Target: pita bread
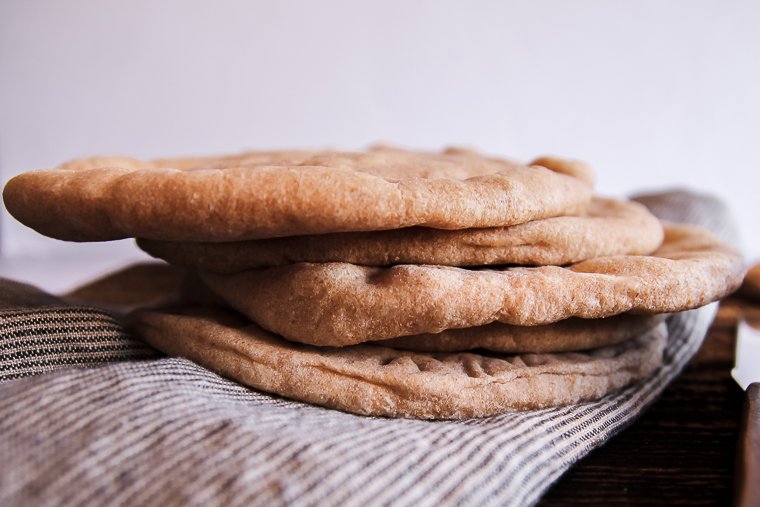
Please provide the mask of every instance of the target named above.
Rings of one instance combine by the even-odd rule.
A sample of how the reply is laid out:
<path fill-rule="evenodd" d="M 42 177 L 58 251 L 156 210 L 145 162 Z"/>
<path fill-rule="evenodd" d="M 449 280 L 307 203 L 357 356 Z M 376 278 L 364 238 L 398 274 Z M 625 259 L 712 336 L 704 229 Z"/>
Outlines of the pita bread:
<path fill-rule="evenodd" d="M 45 235 L 71 241 L 99 241 L 133 237 L 178 241 L 236 241 L 270 237 L 352 231 L 380 230 L 416 226 L 449 229 L 513 225 L 536 219 L 583 212 L 590 201 L 593 186 L 591 172 L 583 163 L 544 158 L 539 160 L 543 165 L 527 166 L 456 149 L 437 154 L 390 149 L 377 149 L 367 152 L 306 151 L 252 152 L 234 156 L 210 158 L 167 159 L 148 162 L 135 159 L 98 157 L 74 161 L 54 169 L 24 173 L 10 180 L 3 193 L 7 210 L 20 221 Z"/>
<path fill-rule="evenodd" d="M 503 264 L 530 265 L 562 265 L 602 256 L 625 254 L 650 254 L 661 244 L 663 236 L 661 223 L 643 205 L 629 201 L 595 198 L 583 216 L 565 216 L 533 221 L 509 227 L 450 231 L 418 227 L 375 232 L 340 233 L 222 243 L 172 242 L 138 239 L 138 246 L 150 254 L 174 264 L 219 273 L 230 273 L 300 262 L 345 262 L 364 265 L 425 264 L 456 266 L 473 266 Z"/>
<path fill-rule="evenodd" d="M 185 357 L 221 374 L 257 389 L 314 404 L 364 415 L 429 419 L 453 419 L 494 415 L 515 409 L 536 409 L 598 399 L 650 374 L 660 362 L 667 335 L 664 323 L 638 338 L 619 344 L 583 353 L 504 355 L 488 356 L 470 353 L 450 354 L 413 353 L 375 345 L 361 345 L 339 349 L 315 347 L 288 342 L 230 314 L 208 309 L 189 309 L 177 314 L 141 311 L 132 316 L 132 329 L 148 344 L 170 355 Z"/>
<path fill-rule="evenodd" d="M 432 352 L 457 352 L 480 349 L 504 353 L 540 353 L 584 350 L 619 343 L 640 335 L 654 327 L 665 318 L 665 314 L 649 315 L 624 314 L 617 316 L 592 320 L 572 318 L 552 324 L 537 326 L 515 326 L 496 322 L 484 326 L 459 329 L 448 329 L 441 332 L 407 336 L 380 341 L 375 344 L 399 349 Z M 223 299 L 211 291 L 195 273 L 189 271 L 184 278 L 178 301 L 183 305 L 222 308 L 230 308 Z"/>
<path fill-rule="evenodd" d="M 448 329 L 436 334 L 426 334 L 407 336 L 376 342 L 374 344 L 398 349 L 431 352 L 458 352 L 479 349 L 503 353 L 542 353 L 586 350 L 620 343 L 640 335 L 651 329 L 664 320 L 665 315 L 640 315 L 625 314 L 607 318 L 590 320 L 573 318 L 551 324 L 539 326 L 514 326 L 497 322 L 478 327 L 457 329 Z"/>
<path fill-rule="evenodd" d="M 150 306 L 176 299 L 182 284 L 187 276 L 184 269 L 162 263 L 134 263 L 133 264 L 90 281 L 63 296 L 69 303 L 95 306 L 108 309 L 116 313 L 125 313 L 139 307 Z"/>
<path fill-rule="evenodd" d="M 290 340 L 317 345 L 340 346 L 425 333 L 438 333 L 446 329 L 476 327 L 495 322 L 527 326 L 547 324 L 573 317 L 590 319 L 606 317 L 626 312 L 647 313 L 669 313 L 701 306 L 729 294 L 739 286 L 744 274 L 742 255 L 700 227 L 683 225 L 666 225 L 664 244 L 651 256 L 615 256 L 596 258 L 566 267 L 547 266 L 526 268 L 472 269 L 437 266 L 398 265 L 388 268 L 365 267 L 344 263 L 312 264 L 304 263 L 228 275 L 201 273 L 204 282 L 232 307 L 263 327 Z"/>

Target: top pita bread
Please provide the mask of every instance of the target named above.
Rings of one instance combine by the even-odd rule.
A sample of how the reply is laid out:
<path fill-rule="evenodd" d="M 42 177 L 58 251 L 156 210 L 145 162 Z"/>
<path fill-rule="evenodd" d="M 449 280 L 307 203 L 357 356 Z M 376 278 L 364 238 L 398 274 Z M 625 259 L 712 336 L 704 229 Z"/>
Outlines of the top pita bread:
<path fill-rule="evenodd" d="M 362 152 L 306 151 L 252 152 L 234 156 L 211 158 L 166 159 L 149 162 L 127 158 L 91 158 L 74 161 L 53 169 L 20 174 L 8 183 L 3 193 L 7 210 L 21 222 L 46 235 L 63 240 L 95 241 L 134 237 L 179 241 L 235 241 L 259 238 L 350 231 L 386 230 L 418 225 L 435 228 L 456 229 L 513 225 L 545 217 L 580 214 L 591 200 L 593 178 L 585 164 L 549 158 L 539 159 L 531 167 L 504 160 L 484 157 L 465 150 L 450 150 L 437 154 L 383 148 Z"/>
<path fill-rule="evenodd" d="M 548 324 L 574 316 L 589 319 L 605 317 L 630 311 L 641 313 L 667 313 L 699 307 L 727 295 L 740 285 L 745 271 L 741 254 L 718 240 L 706 230 L 695 226 L 666 224 L 664 244 L 650 256 L 622 255 L 596 258 L 565 267 L 551 266 L 476 270 L 441 266 L 400 265 L 387 268 L 358 266 L 346 263 L 312 264 L 303 263 L 227 275 L 202 273 L 203 281 L 230 305 L 261 326 L 290 340 L 319 345 L 341 346 L 423 333 L 437 333 L 445 329 L 481 326 L 496 321 L 516 325 Z"/>

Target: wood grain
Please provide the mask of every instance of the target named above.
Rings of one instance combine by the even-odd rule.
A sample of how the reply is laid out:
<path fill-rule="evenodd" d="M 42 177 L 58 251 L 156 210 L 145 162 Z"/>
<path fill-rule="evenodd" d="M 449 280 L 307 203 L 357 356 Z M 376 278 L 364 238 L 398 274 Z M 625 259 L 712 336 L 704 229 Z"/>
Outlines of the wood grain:
<path fill-rule="evenodd" d="M 741 507 L 754 507 L 760 505 L 760 461 L 760 383 L 756 382 L 750 385 L 746 392 L 744 408 L 739 437 L 740 443 L 737 452 L 737 482 L 736 495 L 737 499 L 736 506 Z"/>
<path fill-rule="evenodd" d="M 746 318 L 760 316 L 760 304 L 732 296 L 722 303 L 720 311 L 701 349 L 682 374 L 641 418 L 606 444 L 579 462 L 552 487 L 539 504 L 548 506 L 577 505 L 730 505 L 732 501 L 736 448 L 744 394 L 729 375 L 733 365 L 736 323 L 740 315 Z"/>

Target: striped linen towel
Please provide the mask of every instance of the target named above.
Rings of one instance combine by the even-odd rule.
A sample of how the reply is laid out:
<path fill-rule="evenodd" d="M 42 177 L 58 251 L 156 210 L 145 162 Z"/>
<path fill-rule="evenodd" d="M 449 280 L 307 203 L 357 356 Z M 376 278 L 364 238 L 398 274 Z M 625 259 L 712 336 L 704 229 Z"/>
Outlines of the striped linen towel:
<path fill-rule="evenodd" d="M 668 317 L 669 339 L 662 365 L 646 380 L 597 402 L 462 421 L 395 420 L 358 416 L 295 402 L 242 387 L 183 359 L 166 358 L 127 335 L 116 316 L 99 308 L 72 305 L 27 286 L 0 280 L 0 505 L 241 505 L 532 505 L 569 466 L 633 421 L 678 374 L 700 346 L 718 306 L 714 305 Z M 722 203 L 683 191 L 639 198 L 656 213 L 671 220 L 705 224 L 725 240 L 735 242 L 735 229 Z"/>

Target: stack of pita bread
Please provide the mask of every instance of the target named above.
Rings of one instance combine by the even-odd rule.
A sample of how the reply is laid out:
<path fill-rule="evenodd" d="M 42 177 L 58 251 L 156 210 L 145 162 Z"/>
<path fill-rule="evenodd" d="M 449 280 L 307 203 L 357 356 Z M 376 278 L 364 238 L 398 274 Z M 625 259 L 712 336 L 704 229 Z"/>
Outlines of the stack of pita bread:
<path fill-rule="evenodd" d="M 19 220 L 46 235 L 71 241 L 101 241 L 134 236 L 149 254 L 190 269 L 202 283 L 188 285 L 191 303 L 135 312 L 129 319 L 137 335 L 167 354 L 183 356 L 252 387 L 294 399 L 361 414 L 412 418 L 459 418 L 485 416 L 516 409 L 533 409 L 597 399 L 647 376 L 659 365 L 667 335 L 663 314 L 702 306 L 737 289 L 745 272 L 740 254 L 695 226 L 663 224 L 638 203 L 594 196 L 592 173 L 584 163 L 545 157 L 526 165 L 455 148 L 437 154 L 378 148 L 363 152 L 311 151 L 250 152 L 235 156 L 144 161 L 126 158 L 87 158 L 50 170 L 25 173 L 11 180 L 3 193 L 7 208 Z"/>

